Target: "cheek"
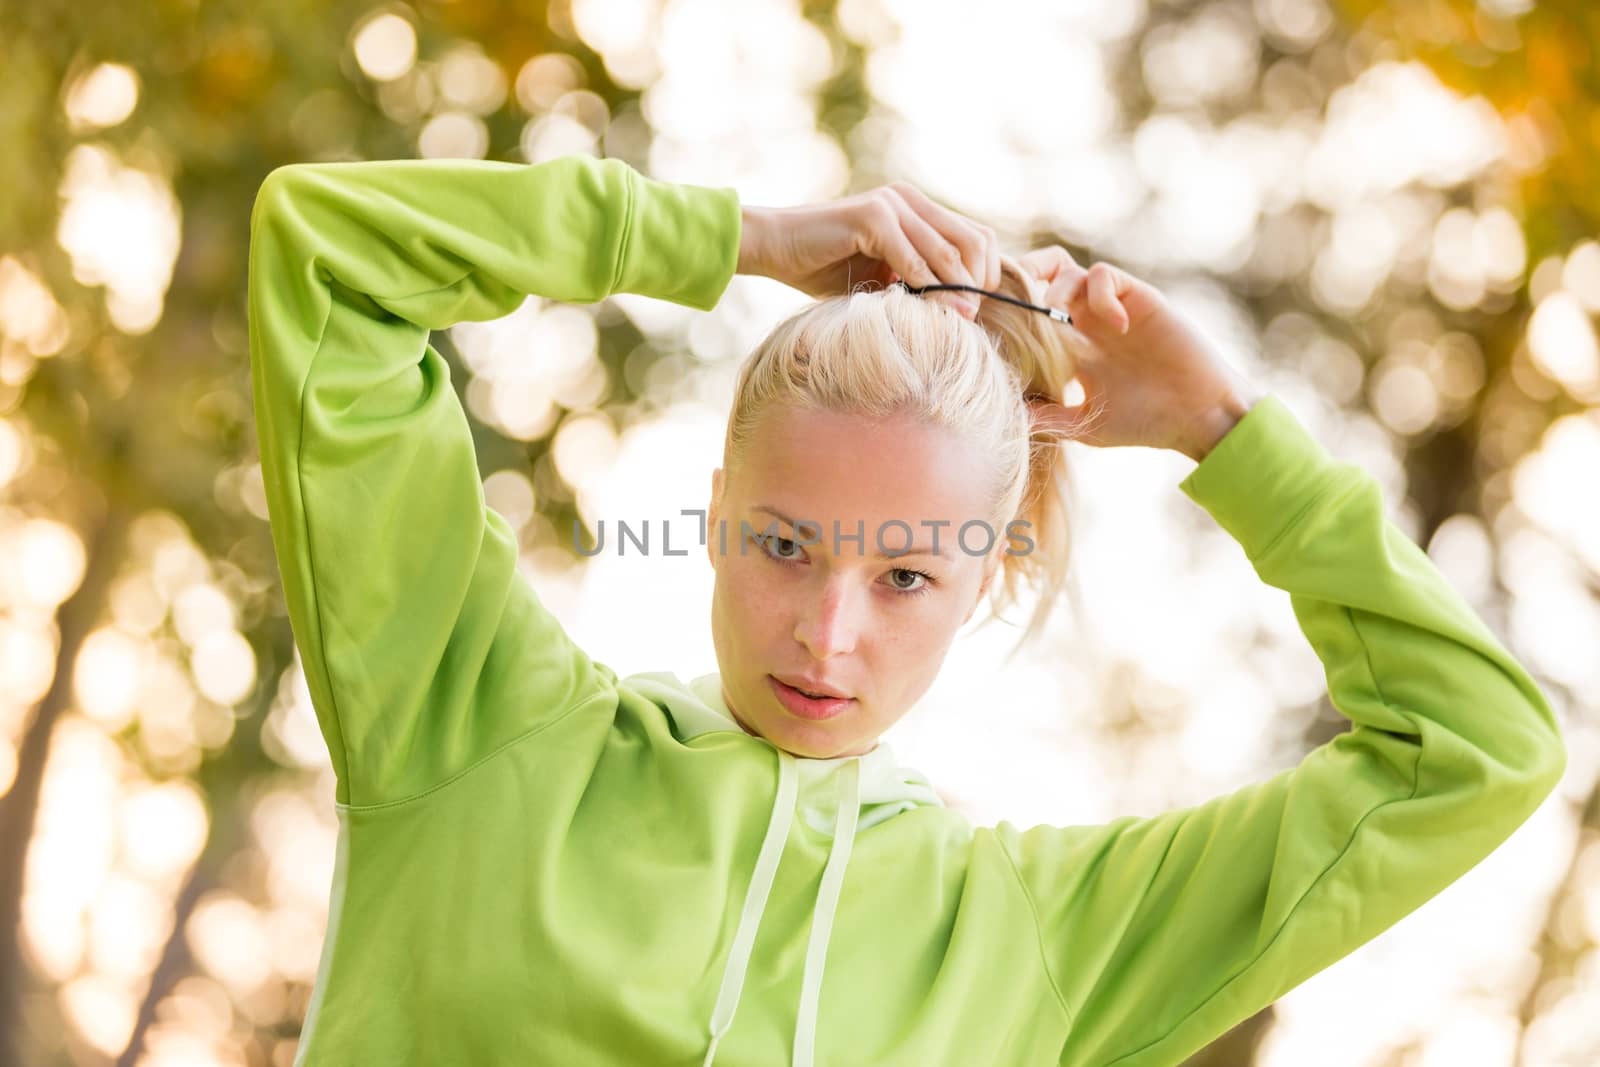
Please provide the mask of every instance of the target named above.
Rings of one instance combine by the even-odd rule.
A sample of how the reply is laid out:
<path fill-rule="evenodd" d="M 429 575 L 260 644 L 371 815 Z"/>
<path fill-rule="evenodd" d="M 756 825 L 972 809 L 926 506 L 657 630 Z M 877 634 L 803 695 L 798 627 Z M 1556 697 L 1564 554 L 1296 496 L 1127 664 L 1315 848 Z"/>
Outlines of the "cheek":
<path fill-rule="evenodd" d="M 883 623 L 879 630 L 882 643 L 897 655 L 908 659 L 920 661 L 947 642 L 947 608 L 937 604 L 906 606 L 884 612 Z"/>
<path fill-rule="evenodd" d="M 884 624 L 880 630 L 881 640 L 898 656 L 925 665 L 935 665 L 960 629 L 962 621 L 959 601 L 944 592 L 920 598 L 909 605 L 892 606 L 883 613 Z"/>
<path fill-rule="evenodd" d="M 773 572 L 775 568 L 763 566 L 761 561 L 746 555 L 741 557 L 735 549 L 730 549 L 729 554 L 722 559 L 717 581 L 719 602 L 723 614 L 730 619 L 737 619 L 746 630 L 755 630 L 762 620 L 771 618 L 780 608 L 783 591 Z"/>

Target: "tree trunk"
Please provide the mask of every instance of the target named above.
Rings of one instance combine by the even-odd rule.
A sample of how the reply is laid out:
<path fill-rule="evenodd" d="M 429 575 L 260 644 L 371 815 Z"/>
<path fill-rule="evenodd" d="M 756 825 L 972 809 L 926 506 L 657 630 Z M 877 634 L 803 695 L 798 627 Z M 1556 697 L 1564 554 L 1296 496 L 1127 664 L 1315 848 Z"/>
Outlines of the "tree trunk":
<path fill-rule="evenodd" d="M 60 638 L 55 672 L 51 685 L 24 729 L 17 762 L 17 776 L 10 790 L 0 798 L 0 1064 L 22 1063 L 23 1039 L 19 1031 L 20 1009 L 29 973 L 21 954 L 20 917 L 25 857 L 34 828 L 45 763 L 55 724 L 72 702 L 72 666 L 86 637 L 102 617 L 108 589 L 121 561 L 129 516 L 112 508 L 89 534 L 86 546 L 86 571 L 78 590 L 62 604 L 57 616 Z"/>

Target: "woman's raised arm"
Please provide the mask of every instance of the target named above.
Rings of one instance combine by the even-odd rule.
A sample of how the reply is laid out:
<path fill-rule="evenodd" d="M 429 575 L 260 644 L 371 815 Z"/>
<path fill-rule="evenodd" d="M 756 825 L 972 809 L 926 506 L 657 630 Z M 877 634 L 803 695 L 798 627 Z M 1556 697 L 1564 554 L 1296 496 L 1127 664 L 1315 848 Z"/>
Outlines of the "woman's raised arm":
<path fill-rule="evenodd" d="M 1037 916 L 1043 953 L 1071 1027 L 1059 1060 L 1063 1067 L 1150 1067 L 1174 1064 L 1396 923 L 1486 858 L 1547 798 L 1565 770 L 1566 751 L 1557 719 L 1533 680 L 1412 540 L 1386 518 L 1380 486 L 1365 469 L 1332 458 L 1274 394 L 1265 395 L 1179 485 L 1237 541 L 1263 581 L 1286 591 L 1300 627 L 1324 667 L 1330 699 L 1353 727 L 1315 750 L 1292 769 L 1192 808 L 1093 826 L 996 827 Z"/>
<path fill-rule="evenodd" d="M 517 537 L 503 517 L 486 507 L 469 424 L 428 331 L 509 314 L 530 294 L 582 304 L 625 291 L 710 310 L 735 271 L 740 249 L 740 209 L 735 190 L 655 182 L 616 160 L 569 156 L 534 165 L 475 160 L 403 160 L 294 164 L 271 171 L 257 192 L 250 223 L 248 300 L 253 402 L 272 533 L 292 624 L 321 730 L 337 773 L 337 802 L 360 806 L 403 799 L 433 788 L 514 740 L 543 728 L 605 688 L 615 677 L 572 643 L 517 569 Z"/>

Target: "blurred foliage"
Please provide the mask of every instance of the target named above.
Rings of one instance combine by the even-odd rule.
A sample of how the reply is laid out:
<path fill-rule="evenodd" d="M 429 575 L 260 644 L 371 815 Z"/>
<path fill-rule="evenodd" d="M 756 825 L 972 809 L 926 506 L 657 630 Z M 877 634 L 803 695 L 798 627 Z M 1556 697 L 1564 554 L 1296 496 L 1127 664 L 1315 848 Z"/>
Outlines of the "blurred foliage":
<path fill-rule="evenodd" d="M 1441 82 L 1464 96 L 1483 96 L 1513 127 L 1525 151 L 1536 152 L 1543 160 L 1508 191 L 1522 218 L 1531 261 L 1567 252 L 1576 236 L 1600 232 L 1600 189 L 1593 180 L 1600 158 L 1600 66 L 1600 8 L 1583 0 L 1479 2 L 1472 0 L 1439 0 L 1402 4 L 1362 0 L 1332 0 L 1340 15 L 1369 39 L 1392 46 L 1398 56 L 1424 62 Z"/>
<path fill-rule="evenodd" d="M 154 509 L 175 515 L 218 570 L 257 658 L 257 690 L 238 708 L 232 737 L 176 771 L 148 757 L 133 726 L 117 739 L 150 777 L 188 776 L 206 795 L 211 823 L 207 846 L 176 898 L 176 920 L 119 1063 L 135 1063 L 163 997 L 197 967 L 182 934 L 196 899 L 218 884 L 250 897 L 261 868 L 246 821 L 252 804 L 270 783 L 305 775 L 274 760 L 260 743 L 261 725 L 293 658 L 266 522 L 243 504 L 238 484 L 254 455 L 244 298 L 248 216 L 259 181 L 275 166 L 310 159 L 412 157 L 425 115 L 362 76 L 351 55 L 350 30 L 378 9 L 346 0 L 291 0 L 270 4 L 152 0 L 136 5 L 28 4 L 0 2 L 6 57 L 0 76 L 0 258 L 15 256 L 46 284 L 71 326 L 64 349 L 0 381 L 0 411 L 20 416 L 40 458 L 6 493 L 9 507 L 69 523 L 88 546 L 89 573 L 60 611 L 56 679 L 19 730 L 18 777 L 0 800 L 0 1063 L 57 1064 L 102 1062 L 64 1016 L 54 989 L 31 970 L 18 937 L 23 870 L 52 729 L 72 705 L 71 666 L 86 637 L 105 620 L 111 582 L 134 563 L 125 541 L 136 518 Z M 1483 94 L 1547 159 L 1510 189 L 1477 177 L 1522 220 L 1532 264 L 1595 232 L 1600 193 L 1592 180 L 1600 138 L 1596 55 L 1600 16 L 1586 1 L 1546 2 L 1519 18 L 1494 18 L 1467 0 L 1397 5 L 1335 0 L 1344 24 L 1310 56 L 1260 55 L 1316 67 L 1322 102 L 1374 55 L 1414 54 L 1460 94 Z M 110 58 L 134 67 L 140 78 L 139 106 L 128 120 L 91 134 L 128 162 L 165 176 L 180 207 L 182 243 L 159 323 L 145 334 L 126 336 L 109 321 L 100 287 L 80 281 L 57 239 L 61 188 L 71 150 L 87 136 L 64 122 L 62 91 L 87 69 Z M 1335 321 L 1300 286 L 1245 294 L 1258 323 L 1294 308 L 1374 361 L 1382 351 L 1382 324 L 1423 304 L 1444 329 L 1465 329 L 1482 344 L 1489 377 L 1466 420 L 1408 441 L 1405 461 L 1423 543 L 1447 516 L 1490 510 L 1493 478 L 1537 444 L 1538 434 L 1574 402 L 1552 386 L 1532 396 L 1511 369 L 1529 314 L 1526 291 L 1507 309 L 1457 311 L 1405 292 L 1363 322 Z M 538 9 L 501 0 L 433 0 L 409 7 L 424 60 L 461 41 L 476 42 L 510 78 L 534 55 L 568 53 L 614 116 L 639 103 L 639 90 L 616 85 L 602 60 L 578 38 L 564 3 Z M 803 12 L 826 33 L 840 62 L 818 98 L 819 125 L 842 141 L 870 107 L 865 49 L 838 31 L 833 3 L 805 2 Z M 484 468 L 533 470 L 540 511 L 561 530 L 572 521 L 572 495 L 548 461 L 549 436 L 525 444 L 474 424 Z M 644 400 L 631 384 L 649 379 L 632 360 L 666 357 L 624 317 L 604 321 L 599 350 L 614 387 L 605 404 L 622 425 Z M 257 1019 L 248 1062 L 286 1064 L 310 989 L 287 982 L 276 1018 Z M 1218 1066 L 1248 1063 L 1271 1009 L 1230 1032 L 1191 1062 Z M 529 115 L 513 96 L 486 120 L 493 158 L 512 159 Z M 1151 109 L 1132 47 L 1110 72 L 1132 129 Z M 1488 423 L 1521 428 L 1515 442 L 1486 460 L 1480 436 Z M 1142 34 L 1209 5 L 1156 5 Z M 602 148 L 643 167 L 649 144 L 619 137 Z M 1547 975 L 1571 966 L 1572 953 L 1546 939 Z M 1331 713 L 1307 748 L 1340 727 Z"/>

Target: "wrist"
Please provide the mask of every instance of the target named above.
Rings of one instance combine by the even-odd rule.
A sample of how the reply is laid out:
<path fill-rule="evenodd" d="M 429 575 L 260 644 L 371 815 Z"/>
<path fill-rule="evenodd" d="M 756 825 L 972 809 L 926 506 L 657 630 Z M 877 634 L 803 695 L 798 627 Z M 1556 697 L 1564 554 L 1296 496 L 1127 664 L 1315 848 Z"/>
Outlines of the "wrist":
<path fill-rule="evenodd" d="M 1226 397 L 1198 420 L 1194 438 L 1179 450 L 1197 462 L 1203 461 L 1220 442 L 1244 417 L 1259 397 L 1252 395 L 1247 397 L 1231 391 Z"/>
<path fill-rule="evenodd" d="M 735 274 L 762 275 L 764 259 L 763 242 L 765 238 L 766 222 L 765 214 L 761 208 L 747 205 L 741 205 L 740 244 Z"/>

